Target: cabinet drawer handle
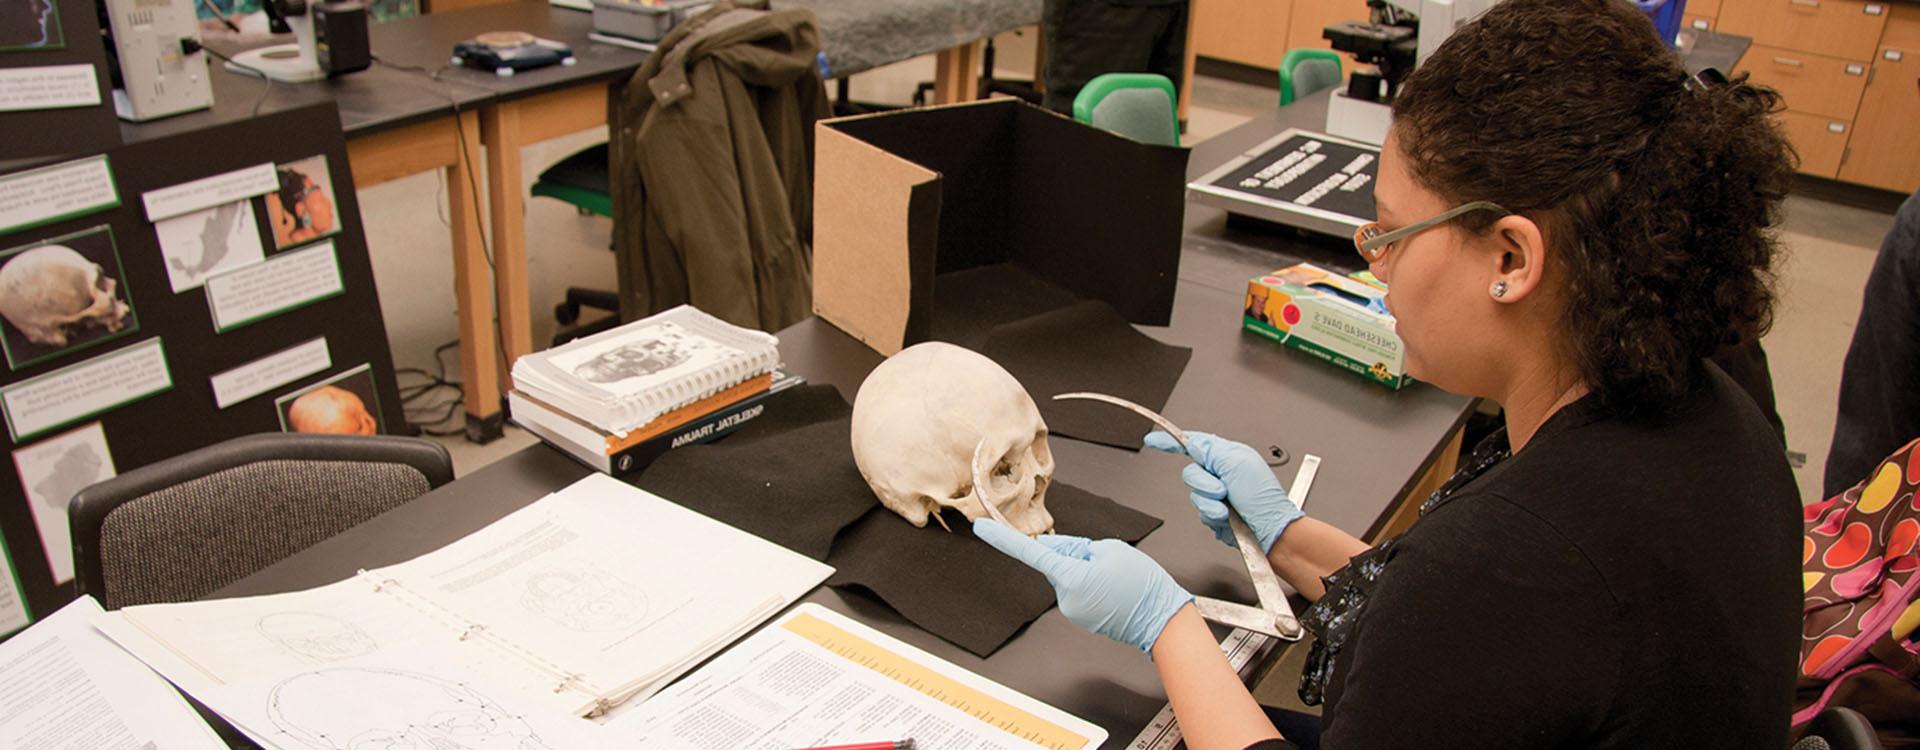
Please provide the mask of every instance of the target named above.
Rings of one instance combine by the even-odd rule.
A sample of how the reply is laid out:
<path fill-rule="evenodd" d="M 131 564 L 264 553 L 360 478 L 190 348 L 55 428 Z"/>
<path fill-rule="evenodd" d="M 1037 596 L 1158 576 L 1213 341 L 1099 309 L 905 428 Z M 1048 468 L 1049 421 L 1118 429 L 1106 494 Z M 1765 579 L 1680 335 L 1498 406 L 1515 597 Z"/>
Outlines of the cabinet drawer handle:
<path fill-rule="evenodd" d="M 1820 4 L 1819 0 L 1788 0 L 1793 5 L 1811 8 L 1818 8 Z"/>
<path fill-rule="evenodd" d="M 1799 60 L 1777 56 L 1772 58 L 1776 64 L 1781 65 L 1795 67 L 1804 67 L 1804 62 Z"/>

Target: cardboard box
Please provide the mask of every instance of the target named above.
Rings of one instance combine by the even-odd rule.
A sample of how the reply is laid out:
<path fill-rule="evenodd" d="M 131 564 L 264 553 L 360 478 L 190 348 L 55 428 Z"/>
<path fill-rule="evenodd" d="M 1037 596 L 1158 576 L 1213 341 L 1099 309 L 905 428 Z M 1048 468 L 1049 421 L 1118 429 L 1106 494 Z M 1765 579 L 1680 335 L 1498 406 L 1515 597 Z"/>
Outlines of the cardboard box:
<path fill-rule="evenodd" d="M 1393 317 L 1385 312 L 1383 287 L 1303 263 L 1250 279 L 1243 307 L 1243 328 L 1396 390 L 1412 382 L 1406 374 L 1404 346 L 1394 330 Z"/>
<path fill-rule="evenodd" d="M 826 120 L 816 124 L 813 267 L 815 313 L 884 355 L 930 339 L 941 275 L 1005 262 L 1083 298 L 1106 301 L 1131 323 L 1166 326 L 1170 319 L 1181 245 L 1187 149 L 1138 143 L 1009 98 L 974 103 Z"/>

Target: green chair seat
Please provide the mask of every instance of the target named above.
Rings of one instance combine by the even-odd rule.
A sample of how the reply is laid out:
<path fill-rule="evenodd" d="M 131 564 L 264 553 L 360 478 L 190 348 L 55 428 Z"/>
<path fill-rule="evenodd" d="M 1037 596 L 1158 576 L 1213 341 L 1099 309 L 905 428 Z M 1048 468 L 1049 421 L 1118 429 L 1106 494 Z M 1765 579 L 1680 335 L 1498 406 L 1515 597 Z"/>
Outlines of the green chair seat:
<path fill-rule="evenodd" d="M 1319 91 L 1339 84 L 1343 77 L 1341 55 L 1330 50 L 1310 48 L 1291 49 L 1285 54 L 1278 70 L 1280 86 L 1280 105 L 1284 106 Z"/>
<path fill-rule="evenodd" d="M 530 191 L 532 195 L 549 197 L 566 202 L 591 213 L 611 217 L 613 208 L 610 193 L 608 144 L 603 143 L 578 152 L 555 164 L 542 172 Z"/>
<path fill-rule="evenodd" d="M 1164 76 L 1144 73 L 1109 73 L 1094 77 L 1083 87 L 1074 100 L 1073 111 L 1076 120 L 1144 143 L 1177 146 L 1179 142 L 1177 99 L 1172 82 Z"/>

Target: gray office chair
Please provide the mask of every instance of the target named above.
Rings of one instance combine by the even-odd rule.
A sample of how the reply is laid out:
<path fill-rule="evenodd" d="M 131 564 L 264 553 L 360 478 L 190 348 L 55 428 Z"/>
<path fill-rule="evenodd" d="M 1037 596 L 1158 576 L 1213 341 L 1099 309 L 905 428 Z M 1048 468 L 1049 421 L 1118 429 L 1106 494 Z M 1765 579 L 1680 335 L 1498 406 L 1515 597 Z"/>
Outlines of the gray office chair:
<path fill-rule="evenodd" d="M 91 594 L 108 610 L 142 603 L 192 601 L 452 480 L 452 462 L 444 447 L 430 441 L 406 437 L 314 435 L 269 433 L 240 437 L 146 466 L 83 489 L 70 501 L 69 512 L 79 594 Z"/>

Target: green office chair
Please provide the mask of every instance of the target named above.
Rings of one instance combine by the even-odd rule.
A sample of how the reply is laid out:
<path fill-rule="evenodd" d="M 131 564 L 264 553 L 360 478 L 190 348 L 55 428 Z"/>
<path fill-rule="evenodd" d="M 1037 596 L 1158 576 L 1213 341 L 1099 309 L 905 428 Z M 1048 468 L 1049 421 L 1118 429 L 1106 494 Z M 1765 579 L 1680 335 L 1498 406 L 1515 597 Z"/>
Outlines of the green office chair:
<path fill-rule="evenodd" d="M 1285 54 L 1278 70 L 1280 90 L 1280 105 L 1284 106 L 1319 91 L 1339 84 L 1343 77 L 1341 56 L 1331 50 L 1312 48 L 1291 49 Z"/>
<path fill-rule="evenodd" d="M 1107 73 L 1093 78 L 1083 87 L 1074 100 L 1073 113 L 1076 120 L 1144 143 L 1179 146 L 1176 96 L 1172 82 L 1163 75 L 1143 73 Z"/>
<path fill-rule="evenodd" d="M 602 143 L 578 152 L 543 170 L 530 190 L 532 195 L 553 198 L 575 206 L 582 215 L 595 214 L 611 218 L 613 209 L 610 193 L 609 162 L 609 144 Z M 578 327 L 564 328 L 555 335 L 551 345 L 556 346 L 576 338 L 609 329 L 619 323 L 617 294 L 611 291 L 568 287 L 564 300 L 555 306 L 555 319 L 563 327 L 572 326 L 578 321 L 583 308 L 603 310 L 614 314 Z"/>

